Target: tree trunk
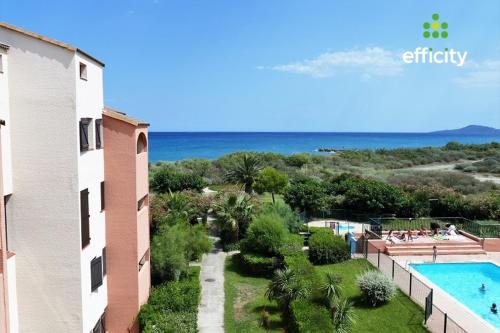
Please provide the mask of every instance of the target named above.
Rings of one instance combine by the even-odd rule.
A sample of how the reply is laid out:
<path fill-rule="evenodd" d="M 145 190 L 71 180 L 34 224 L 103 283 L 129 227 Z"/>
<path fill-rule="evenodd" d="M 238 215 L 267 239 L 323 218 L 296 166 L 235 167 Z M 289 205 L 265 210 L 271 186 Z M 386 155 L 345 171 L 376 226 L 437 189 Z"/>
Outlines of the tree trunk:
<path fill-rule="evenodd" d="M 275 203 L 275 197 L 274 192 L 271 192 L 272 197 L 272 201 L 274 205 Z"/>

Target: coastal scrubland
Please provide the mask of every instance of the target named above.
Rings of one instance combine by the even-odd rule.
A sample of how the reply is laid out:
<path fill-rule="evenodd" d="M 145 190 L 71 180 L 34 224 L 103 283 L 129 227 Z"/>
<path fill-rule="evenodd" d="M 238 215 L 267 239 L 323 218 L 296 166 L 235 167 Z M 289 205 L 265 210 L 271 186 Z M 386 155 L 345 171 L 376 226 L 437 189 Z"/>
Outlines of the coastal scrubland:
<path fill-rule="evenodd" d="M 380 303 L 366 298 L 358 284 L 358 277 L 373 268 L 365 260 L 351 259 L 345 240 L 324 229 L 310 229 L 309 252 L 303 251 L 304 239 L 298 233 L 304 229 L 304 219 L 341 213 L 345 219 L 352 216 L 432 217 L 447 216 L 467 217 L 489 231 L 497 231 L 500 218 L 500 194 L 498 184 L 477 180 L 477 175 L 498 176 L 500 144 L 465 145 L 450 143 L 440 148 L 345 151 L 329 155 L 298 154 L 287 156 L 272 153 L 240 152 L 227 155 L 215 160 L 196 159 L 173 162 L 160 162 L 150 166 L 151 260 L 153 288 L 149 303 L 142 308 L 140 318 L 142 332 L 196 332 L 196 311 L 199 301 L 198 272 L 190 267 L 190 262 L 195 261 L 212 248 L 208 233 L 219 235 L 224 251 L 239 250 L 226 264 L 225 305 L 225 328 L 227 332 L 367 332 L 425 332 L 422 309 L 397 290 Z M 181 327 L 173 323 L 175 318 L 182 318 Z M 394 218 L 394 223 L 405 223 L 404 219 Z"/>

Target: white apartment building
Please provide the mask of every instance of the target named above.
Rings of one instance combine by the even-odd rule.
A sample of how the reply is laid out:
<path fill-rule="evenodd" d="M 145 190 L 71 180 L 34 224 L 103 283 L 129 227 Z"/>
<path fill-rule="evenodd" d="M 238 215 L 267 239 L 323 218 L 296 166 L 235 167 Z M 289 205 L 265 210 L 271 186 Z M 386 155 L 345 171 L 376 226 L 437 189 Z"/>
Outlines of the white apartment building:
<path fill-rule="evenodd" d="M 8 285 L 17 288 L 17 305 L 11 305 L 9 310 L 10 332 L 57 333 L 104 332 L 104 315 L 107 305 L 105 212 L 104 201 L 104 164 L 102 132 L 103 88 L 103 63 L 77 48 L 18 28 L 4 23 L 0 23 L 0 61 L 0 118 L 6 122 L 1 131 L 3 189 L 6 211 L 6 250 L 15 253 L 15 275 Z"/>

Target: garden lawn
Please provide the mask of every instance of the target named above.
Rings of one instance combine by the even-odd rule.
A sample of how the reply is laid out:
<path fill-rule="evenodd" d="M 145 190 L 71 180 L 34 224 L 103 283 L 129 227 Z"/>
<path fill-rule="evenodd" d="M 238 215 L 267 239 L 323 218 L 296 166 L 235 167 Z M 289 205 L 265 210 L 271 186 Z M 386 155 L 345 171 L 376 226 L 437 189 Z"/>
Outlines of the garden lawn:
<path fill-rule="evenodd" d="M 283 326 L 280 314 L 275 302 L 268 301 L 264 294 L 270 279 L 249 276 L 241 272 L 238 262 L 231 255 L 226 259 L 225 276 L 225 309 L 224 320 L 226 333 L 248 333 L 285 332 Z M 271 327 L 267 330 L 259 326 L 260 314 L 264 309 L 271 314 L 270 323 Z"/>
<path fill-rule="evenodd" d="M 412 301 L 398 289 L 396 296 L 388 303 L 375 308 L 366 305 L 360 301 L 361 294 L 356 282 L 356 276 L 367 269 L 375 269 L 364 259 L 354 259 L 342 263 L 319 266 L 315 266 L 318 271 L 325 273 L 329 271 L 341 275 L 342 279 L 341 285 L 345 296 L 350 298 L 355 304 L 356 323 L 351 328 L 351 333 L 372 332 L 377 333 L 388 332 L 392 333 L 421 332 L 428 332 L 422 325 L 424 314 L 422 309 Z"/>

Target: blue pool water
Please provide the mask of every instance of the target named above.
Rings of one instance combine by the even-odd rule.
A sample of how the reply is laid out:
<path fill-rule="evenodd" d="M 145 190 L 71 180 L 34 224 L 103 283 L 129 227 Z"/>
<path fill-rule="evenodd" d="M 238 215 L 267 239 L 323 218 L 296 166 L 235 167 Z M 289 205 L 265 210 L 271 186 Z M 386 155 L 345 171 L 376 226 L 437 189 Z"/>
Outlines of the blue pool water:
<path fill-rule="evenodd" d="M 492 263 L 439 263 L 437 264 L 410 264 L 411 267 L 423 275 L 439 287 L 497 328 L 500 328 L 500 313 L 495 315 L 489 310 L 493 302 L 500 306 L 500 267 Z M 483 282 L 486 286 L 486 291 L 481 293 L 480 288 Z"/>
<path fill-rule="evenodd" d="M 354 226 L 340 225 L 338 225 L 337 228 L 340 231 L 350 230 L 354 230 L 355 228 Z"/>

